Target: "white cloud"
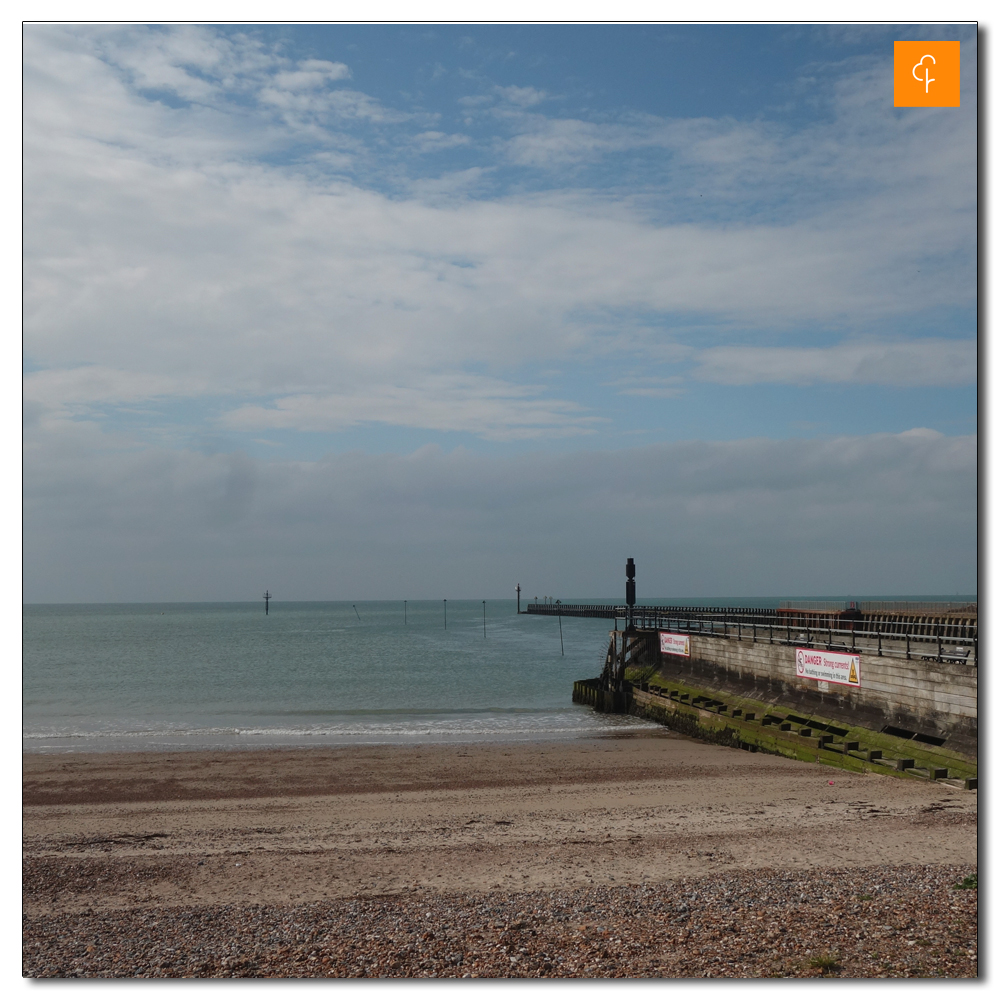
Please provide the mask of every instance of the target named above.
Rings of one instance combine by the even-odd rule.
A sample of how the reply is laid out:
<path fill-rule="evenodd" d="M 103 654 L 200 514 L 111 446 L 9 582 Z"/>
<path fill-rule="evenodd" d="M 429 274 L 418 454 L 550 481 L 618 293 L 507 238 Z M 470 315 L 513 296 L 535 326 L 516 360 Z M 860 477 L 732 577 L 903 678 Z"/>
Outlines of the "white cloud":
<path fill-rule="evenodd" d="M 203 395 L 207 390 L 206 384 L 191 380 L 145 372 L 126 371 L 98 366 L 84 366 L 72 369 L 52 369 L 29 373 L 24 377 L 23 392 L 25 401 L 51 409 L 71 408 L 75 406 L 93 404 L 112 405 L 150 400 L 159 397 L 178 397 Z"/>
<path fill-rule="evenodd" d="M 693 373 L 698 380 L 728 384 L 847 382 L 857 384 L 876 384 L 896 386 L 948 386 L 974 384 L 977 377 L 976 342 L 968 340 L 926 339 L 906 342 L 884 343 L 844 343 L 825 348 L 728 346 L 708 349 L 696 355 L 699 365 Z"/>
<path fill-rule="evenodd" d="M 448 134 L 437 131 L 425 131 L 415 136 L 413 142 L 420 152 L 425 153 L 435 152 L 469 144 L 471 140 L 468 136 L 460 134 Z"/>
<path fill-rule="evenodd" d="M 522 87 L 514 86 L 498 87 L 494 89 L 506 102 L 522 107 L 526 107 L 536 105 L 548 99 L 549 95 L 544 91 L 531 86 Z"/>
<path fill-rule="evenodd" d="M 274 74 L 272 86 L 278 89 L 296 91 L 317 89 L 333 81 L 349 78 L 351 74 L 349 67 L 343 63 L 311 59 L 298 62 L 296 70 L 284 71 Z"/>
<path fill-rule="evenodd" d="M 105 403 L 155 397 L 175 386 L 177 396 L 240 397 L 233 411 L 263 419 L 364 422 L 373 418 L 356 385 L 396 387 L 404 394 L 436 375 L 460 384 L 470 371 L 489 371 L 507 385 L 470 424 L 489 436 L 563 432 L 578 420 L 561 401 L 516 395 L 513 374 L 554 359 L 592 360 L 615 353 L 629 365 L 701 349 L 699 376 L 732 381 L 740 370 L 797 380 L 825 370 L 845 379 L 920 385 L 936 367 L 939 379 L 967 379 L 963 348 L 927 340 L 915 348 L 769 348 L 772 354 L 732 354 L 744 348 L 713 348 L 735 328 L 789 337 L 810 325 L 852 336 L 934 310 L 969 307 L 975 300 L 975 115 L 899 115 L 873 104 L 871 71 L 858 72 L 839 94 L 832 119 L 799 131 L 728 121 L 672 121 L 635 116 L 605 125 L 539 115 L 540 90 L 513 88 L 502 121 L 515 132 L 500 155 L 344 86 L 346 63 L 294 60 L 240 33 L 186 28 L 30 26 L 25 33 L 25 351 L 33 367 L 52 370 L 48 399 L 60 385 L 72 400 L 100 372 L 118 372 Z M 654 206 L 612 190 L 558 190 L 483 196 L 488 183 L 497 188 L 505 155 L 536 166 L 588 161 L 641 148 L 661 150 L 670 166 Z M 415 149 L 462 145 L 485 158 L 481 165 L 410 183 L 401 162 Z M 443 393 L 436 414 L 414 397 L 388 411 L 420 426 L 457 426 L 470 419 L 470 394 Z M 740 212 L 699 216 L 686 206 L 692 184 Z M 174 108 L 148 93 L 169 90 L 192 105 Z M 747 214 L 741 206 L 758 198 L 775 209 Z M 630 391 L 661 394 L 672 387 L 635 384 Z M 297 163 L 280 162 L 288 147 L 304 148 Z M 690 341 L 683 346 L 669 329 L 682 324 Z M 347 177 L 361 163 L 368 184 Z"/>
<path fill-rule="evenodd" d="M 604 154 L 622 152 L 641 146 L 652 144 L 648 136 L 637 134 L 635 130 L 618 125 L 605 125 L 570 119 L 548 119 L 541 116 L 534 116 L 521 122 L 522 130 L 506 143 L 506 153 L 514 163 L 524 166 L 558 169 L 566 165 L 595 159 Z"/>
<path fill-rule="evenodd" d="M 636 556 L 642 597 L 773 595 L 821 593 L 945 593 L 976 588 L 976 440 L 923 431 L 815 440 L 686 442 L 612 451 L 483 456 L 428 447 L 406 456 L 338 454 L 313 463 L 261 462 L 237 453 L 207 455 L 184 451 L 108 448 L 102 434 L 77 423 L 30 439 L 25 455 L 25 601 L 242 599 L 263 580 L 284 599 L 507 596 L 518 579 L 531 592 L 598 597 L 615 596 L 625 555 Z"/>
<path fill-rule="evenodd" d="M 543 437 L 562 437 L 589 433 L 600 420 L 573 402 L 540 398 L 529 387 L 510 385 L 498 380 L 480 377 L 431 376 L 414 386 L 367 384 L 339 394 L 305 394 L 281 398 L 269 406 L 245 405 L 224 415 L 223 425 L 240 430 L 274 428 L 327 432 L 373 423 L 433 430 L 472 433 L 489 440 L 519 440 Z"/>
<path fill-rule="evenodd" d="M 614 380 L 606 383 L 617 388 L 620 394 L 651 398 L 672 398 L 683 394 L 684 390 L 681 384 L 682 380 L 679 376 L 664 377 L 646 376 L 632 376 Z"/>

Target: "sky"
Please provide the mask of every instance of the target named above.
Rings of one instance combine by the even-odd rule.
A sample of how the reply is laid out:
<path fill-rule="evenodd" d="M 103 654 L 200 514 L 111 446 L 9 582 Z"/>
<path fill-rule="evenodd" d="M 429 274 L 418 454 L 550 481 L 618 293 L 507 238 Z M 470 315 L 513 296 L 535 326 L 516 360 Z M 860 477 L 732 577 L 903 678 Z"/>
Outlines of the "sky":
<path fill-rule="evenodd" d="M 639 598 L 975 593 L 977 575 L 977 77 L 975 27 L 892 25 L 31 25 L 24 29 L 24 598 L 27 602 L 256 600 L 266 587 L 280 600 L 511 598 L 517 582 L 528 596 L 614 597 L 622 590 L 625 558 L 636 558 Z M 962 41 L 961 108 L 893 108 L 893 40 L 925 38 Z"/>

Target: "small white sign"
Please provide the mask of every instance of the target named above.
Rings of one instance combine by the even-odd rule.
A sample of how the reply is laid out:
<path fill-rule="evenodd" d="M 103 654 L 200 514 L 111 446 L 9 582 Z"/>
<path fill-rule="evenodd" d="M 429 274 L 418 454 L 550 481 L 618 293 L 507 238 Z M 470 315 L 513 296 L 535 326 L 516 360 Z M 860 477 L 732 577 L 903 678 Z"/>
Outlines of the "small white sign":
<path fill-rule="evenodd" d="M 675 655 L 690 657 L 690 636 L 660 632 L 660 652 Z"/>
<path fill-rule="evenodd" d="M 860 655 L 833 652 L 822 650 L 796 648 L 796 673 L 798 677 L 818 681 L 821 685 L 825 682 L 857 687 L 861 687 L 860 672 Z"/>

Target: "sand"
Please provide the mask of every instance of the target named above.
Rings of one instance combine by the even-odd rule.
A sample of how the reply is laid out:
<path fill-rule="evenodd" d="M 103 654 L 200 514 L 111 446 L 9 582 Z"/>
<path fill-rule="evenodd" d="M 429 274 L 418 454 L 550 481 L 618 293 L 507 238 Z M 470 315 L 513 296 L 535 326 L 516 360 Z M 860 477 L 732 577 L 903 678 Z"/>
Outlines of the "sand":
<path fill-rule="evenodd" d="M 344 901 L 495 900 L 635 889 L 669 893 L 681 883 L 751 879 L 760 886 L 781 878 L 825 879 L 824 873 L 864 872 L 869 883 L 879 869 L 947 884 L 977 869 L 977 793 L 920 781 L 848 772 L 648 731 L 627 737 L 534 744 L 395 747 L 148 754 L 36 755 L 24 757 L 25 916 L 38 941 L 31 975 L 171 975 L 177 972 L 114 972 L 99 963 L 78 973 L 51 962 L 47 973 L 38 964 L 54 947 L 60 920 L 94 921 L 140 910 L 191 913 L 219 907 L 343 908 Z M 285 975 L 291 972 L 220 972 L 218 964 L 196 975 Z M 315 975 L 363 975 L 342 962 Z M 549 971 L 522 972 L 505 963 L 506 974 L 602 974 L 562 972 L 549 961 Z M 940 975 L 969 975 L 967 946 L 962 944 L 963 971 L 940 971 Z M 384 974 L 446 974 L 409 967 L 394 973 L 387 965 Z"/>

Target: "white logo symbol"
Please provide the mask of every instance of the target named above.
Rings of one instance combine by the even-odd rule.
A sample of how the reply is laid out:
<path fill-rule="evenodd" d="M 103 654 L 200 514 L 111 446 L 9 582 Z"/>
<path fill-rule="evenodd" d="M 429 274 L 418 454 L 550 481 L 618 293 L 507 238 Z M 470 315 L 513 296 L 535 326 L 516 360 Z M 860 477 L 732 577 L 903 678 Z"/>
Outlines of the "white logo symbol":
<path fill-rule="evenodd" d="M 936 61 L 932 55 L 927 54 L 922 56 L 919 62 L 913 66 L 911 71 L 914 78 L 919 82 L 925 82 L 925 94 L 929 94 L 929 82 L 935 82 L 935 78 L 929 76 L 930 71 L 929 66 L 924 66 L 925 60 L 929 60 L 936 65 Z M 918 70 L 923 68 L 923 76 L 918 75 Z"/>

